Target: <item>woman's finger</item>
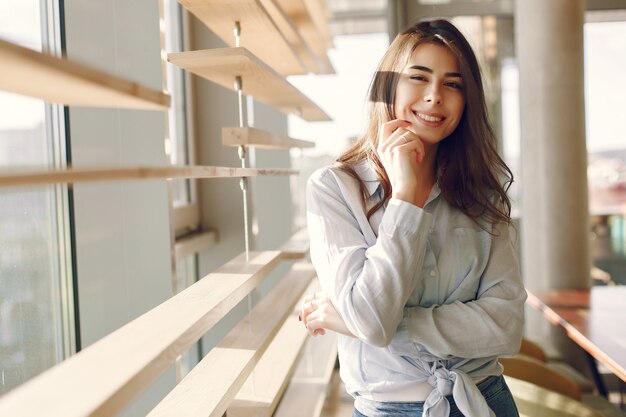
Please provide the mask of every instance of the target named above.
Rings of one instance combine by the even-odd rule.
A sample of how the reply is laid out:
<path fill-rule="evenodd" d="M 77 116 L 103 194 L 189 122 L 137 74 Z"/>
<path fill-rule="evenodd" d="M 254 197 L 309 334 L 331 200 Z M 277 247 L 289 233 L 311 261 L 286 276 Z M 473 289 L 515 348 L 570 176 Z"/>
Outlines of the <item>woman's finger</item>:
<path fill-rule="evenodd" d="M 386 136 L 380 139 L 378 149 L 379 153 L 383 153 L 389 150 L 392 146 L 400 137 L 408 132 L 410 132 L 403 127 L 399 127 L 393 131 Z"/>
<path fill-rule="evenodd" d="M 377 148 L 380 152 L 385 150 L 386 145 L 389 141 L 390 137 L 392 139 L 403 132 L 410 124 L 409 122 L 399 119 L 395 119 L 381 125 L 378 136 L 378 143 Z M 402 129 L 402 131 L 398 132 L 399 129 Z"/>
<path fill-rule="evenodd" d="M 388 137 L 390 135 L 397 129 L 400 127 L 405 127 L 410 125 L 411 123 L 405 120 L 399 119 L 395 119 L 382 124 L 380 132 L 384 138 Z"/>
<path fill-rule="evenodd" d="M 312 299 L 311 301 L 302 304 L 300 310 L 300 317 L 301 321 L 306 322 L 307 317 L 314 311 L 318 308 L 318 304 L 317 301 Z"/>
<path fill-rule="evenodd" d="M 323 320 L 320 318 L 316 317 L 312 319 L 311 319 L 307 322 L 306 327 L 309 332 L 312 336 L 320 335 L 324 335 L 326 333 L 325 324 Z"/>
<path fill-rule="evenodd" d="M 305 322 L 305 326 L 310 335 L 314 336 L 319 335 L 323 335 L 326 333 L 324 321 L 321 318 L 321 316 L 318 311 L 314 311 L 307 317 L 307 321 Z"/>

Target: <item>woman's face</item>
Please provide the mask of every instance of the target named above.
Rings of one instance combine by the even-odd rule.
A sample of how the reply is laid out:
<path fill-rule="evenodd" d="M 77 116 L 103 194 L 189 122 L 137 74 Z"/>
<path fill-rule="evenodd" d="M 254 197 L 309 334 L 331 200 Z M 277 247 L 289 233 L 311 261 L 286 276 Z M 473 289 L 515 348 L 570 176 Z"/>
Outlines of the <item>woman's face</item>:
<path fill-rule="evenodd" d="M 416 48 L 405 67 L 402 71 L 397 85 L 394 106 L 396 118 L 410 121 L 411 125 L 407 129 L 419 136 L 426 145 L 435 145 L 450 135 L 456 128 L 464 111 L 465 101 L 462 80 L 457 59 L 447 47 L 430 43 L 425 43 Z"/>

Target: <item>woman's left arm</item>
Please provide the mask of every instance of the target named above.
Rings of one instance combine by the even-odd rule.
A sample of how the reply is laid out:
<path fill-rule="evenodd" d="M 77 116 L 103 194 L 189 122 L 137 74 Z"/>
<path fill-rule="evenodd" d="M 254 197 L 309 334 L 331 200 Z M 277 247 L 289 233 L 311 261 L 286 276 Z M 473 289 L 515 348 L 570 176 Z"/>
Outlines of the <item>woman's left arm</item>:
<path fill-rule="evenodd" d="M 424 351 L 443 359 L 452 357 L 475 358 L 517 354 L 521 342 L 524 318 L 524 303 L 527 295 L 522 282 L 515 250 L 512 245 L 508 226 L 501 226 L 493 238 L 489 260 L 482 276 L 476 300 L 466 302 L 456 301 L 450 304 L 445 304 L 428 307 L 407 307 L 401 325 L 409 330 L 409 339 L 394 340 L 390 343 L 415 343 L 420 351 Z M 300 309 L 300 316 L 311 335 L 325 334 L 324 329 L 332 330 L 349 336 L 353 336 L 325 293 L 310 294 L 303 302 Z M 412 349 L 399 349 L 406 352 Z"/>
<path fill-rule="evenodd" d="M 454 357 L 475 358 L 492 356 L 511 355 L 518 352 L 522 337 L 524 318 L 524 304 L 527 295 L 522 280 L 515 250 L 511 241 L 509 226 L 504 224 L 498 227 L 492 241 L 489 259 L 480 281 L 475 300 L 467 302 L 455 301 L 449 304 L 437 305 L 426 307 L 406 307 L 403 320 L 409 332 L 411 341 L 417 344 L 419 350 L 423 350 L 442 358 Z"/>

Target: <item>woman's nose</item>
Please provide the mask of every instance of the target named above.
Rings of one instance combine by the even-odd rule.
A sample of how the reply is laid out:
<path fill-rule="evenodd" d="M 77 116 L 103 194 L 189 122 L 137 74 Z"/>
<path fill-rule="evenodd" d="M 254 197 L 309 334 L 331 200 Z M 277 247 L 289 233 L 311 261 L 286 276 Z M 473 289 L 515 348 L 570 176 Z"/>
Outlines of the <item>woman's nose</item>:
<path fill-rule="evenodd" d="M 424 100 L 426 102 L 434 104 L 441 104 L 442 100 L 440 92 L 438 88 L 434 86 L 430 86 L 425 93 Z"/>

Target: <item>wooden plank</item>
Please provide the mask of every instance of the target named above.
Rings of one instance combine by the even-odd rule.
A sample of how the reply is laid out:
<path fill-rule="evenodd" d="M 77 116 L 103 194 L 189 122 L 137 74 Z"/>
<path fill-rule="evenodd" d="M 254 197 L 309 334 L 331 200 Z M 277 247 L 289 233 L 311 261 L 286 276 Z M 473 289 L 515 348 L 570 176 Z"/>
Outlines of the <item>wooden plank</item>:
<path fill-rule="evenodd" d="M 269 274 L 281 260 L 280 251 L 251 252 L 250 261 L 246 262 L 245 254 L 241 254 L 217 270 L 158 306 L 75 355 L 0 398 L 0 415 L 16 417 L 49 416 L 69 417 L 88 416 L 111 416 L 117 413 L 156 378 L 207 331 L 217 323 Z"/>
<path fill-rule="evenodd" d="M 599 413 L 582 403 L 561 394 L 545 389 L 533 384 L 509 376 L 505 376 L 506 382 L 510 389 L 513 396 L 521 417 L 603 417 Z"/>
<path fill-rule="evenodd" d="M 0 89 L 41 99 L 49 102 L 74 106 L 120 108 L 156 110 L 166 110 L 170 104 L 170 97 L 166 94 L 130 81 L 75 62 L 32 50 L 0 39 Z"/>
<path fill-rule="evenodd" d="M 280 135 L 254 128 L 246 127 L 242 128 L 238 127 L 222 127 L 222 143 L 226 146 L 237 146 L 241 145 L 272 149 L 307 148 L 314 147 L 315 143 L 313 142 L 291 138 L 287 136 Z"/>
<path fill-rule="evenodd" d="M 300 417 L 319 417 L 325 401 L 337 356 L 337 338 L 335 333 L 329 331 L 326 335 L 309 338 L 296 372 L 284 394 L 278 407 L 274 413 L 274 417 L 291 417 L 296 415 Z"/>
<path fill-rule="evenodd" d="M 327 49 L 332 46 L 332 42 L 329 47 L 327 36 L 330 32 L 326 30 L 322 33 L 313 20 L 310 10 L 310 5 L 305 4 L 305 0 L 276 0 L 286 15 L 287 15 L 297 28 L 305 42 L 310 45 L 319 63 L 320 67 L 318 71 L 313 71 L 317 74 L 331 74 L 335 73 L 334 69 L 327 56 Z M 314 13 L 320 14 L 316 18 L 321 19 L 319 24 L 323 24 L 326 29 L 328 25 L 327 20 L 323 20 L 325 15 L 323 11 L 321 3 L 317 1 L 311 6 L 315 7 Z"/>
<path fill-rule="evenodd" d="M 294 27 L 292 19 L 284 13 L 284 9 L 281 4 L 280 7 L 275 0 L 259 0 L 280 31 L 303 63 L 307 71 L 318 74 L 324 70 L 324 63 L 320 60 L 316 54 L 311 48 L 310 44 L 304 39 L 299 28 Z"/>
<path fill-rule="evenodd" d="M 330 15 L 326 0 L 304 0 L 307 9 L 313 21 L 325 42 L 324 49 L 334 48 L 333 37 L 329 27 L 329 21 Z"/>
<path fill-rule="evenodd" d="M 332 376 L 332 374 L 337 357 L 337 334 L 333 332 L 327 332 L 325 335 L 313 337 L 308 340 L 302 357 L 292 380 L 293 383 L 316 384 L 328 384 Z"/>
<path fill-rule="evenodd" d="M 311 264 L 295 264 L 287 274 L 267 296 L 256 305 L 248 316 L 243 320 L 213 349 L 204 358 L 147 416 L 152 417 L 162 417 L 166 416 L 189 417 L 222 416 L 230 402 L 244 382 L 278 330 L 281 324 L 293 311 L 294 306 L 315 274 Z"/>
<path fill-rule="evenodd" d="M 294 370 L 308 336 L 308 333 L 296 315 L 292 315 L 285 322 L 280 330 L 271 343 L 252 373 L 238 392 L 227 411 L 227 417 L 270 417 L 276 408 Z M 315 282 L 306 289 L 305 294 L 315 291 L 319 284 Z"/>
<path fill-rule="evenodd" d="M 240 45 L 251 51 L 263 61 L 283 76 L 306 73 L 306 67 L 267 13 L 266 9 L 259 0 L 237 0 L 233 1 L 213 0 L 178 0 L 181 4 L 215 33 L 229 46 L 236 46 L 233 29 L 236 21 L 240 23 L 241 30 Z"/>
<path fill-rule="evenodd" d="M 115 168 L 69 168 L 64 170 L 48 171 L 26 171 L 0 174 L 0 187 L 24 186 L 41 185 L 59 183 L 98 182 L 107 181 L 136 180 L 171 179 L 178 178 L 224 178 L 262 176 L 272 176 L 297 175 L 298 171 L 289 169 L 269 169 L 199 166 L 170 166 L 168 167 L 137 167 Z"/>
<path fill-rule="evenodd" d="M 234 48 L 216 48 L 207 50 L 191 51 L 168 54 L 168 61 L 188 71 L 231 90 L 235 90 L 234 81 L 236 76 L 242 76 L 242 88 L 243 94 L 252 96 L 256 99 L 277 108 L 284 113 L 293 113 L 308 121 L 330 121 L 330 117 L 320 108 L 280 75 L 261 61 L 247 49 L 242 47 Z"/>
<path fill-rule="evenodd" d="M 308 230 L 305 226 L 304 228 L 295 233 L 280 249 L 283 255 L 287 259 L 299 259 L 303 258 L 307 256 L 309 252 L 310 244 Z"/>
<path fill-rule="evenodd" d="M 175 254 L 176 260 L 179 260 L 203 250 L 217 242 L 217 233 L 212 230 L 202 232 L 189 235 L 175 241 Z"/>

